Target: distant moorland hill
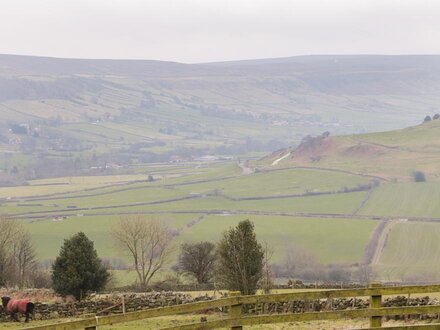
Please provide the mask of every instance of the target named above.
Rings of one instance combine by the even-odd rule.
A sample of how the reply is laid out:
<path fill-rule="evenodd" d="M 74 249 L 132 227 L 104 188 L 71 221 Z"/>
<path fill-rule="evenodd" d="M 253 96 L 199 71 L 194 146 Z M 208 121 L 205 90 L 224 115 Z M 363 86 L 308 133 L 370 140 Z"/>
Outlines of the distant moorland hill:
<path fill-rule="evenodd" d="M 1 172 L 27 179 L 61 175 L 75 175 L 83 173 L 85 169 L 155 161 L 179 161 L 202 155 L 227 155 L 270 150 L 299 143 L 306 134 L 316 135 L 329 130 L 332 135 L 370 132 L 401 128 L 419 123 L 425 114 L 438 112 L 440 79 L 440 56 L 304 56 L 285 58 L 198 64 L 185 64 L 159 61 L 62 59 L 11 55 L 0 55 L 0 153 L 6 161 L 0 163 Z"/>

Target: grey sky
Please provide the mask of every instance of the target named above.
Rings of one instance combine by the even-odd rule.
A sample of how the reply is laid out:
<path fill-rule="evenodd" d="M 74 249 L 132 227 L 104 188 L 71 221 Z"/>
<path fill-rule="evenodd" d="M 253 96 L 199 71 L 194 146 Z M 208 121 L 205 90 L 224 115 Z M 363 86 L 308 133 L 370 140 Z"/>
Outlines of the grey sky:
<path fill-rule="evenodd" d="M 24 0 L 0 0 L 0 53 L 87 58 L 125 58 L 170 60 L 184 62 L 202 62 L 239 59 L 277 57 L 310 54 L 362 54 L 369 53 L 392 54 L 440 54 L 440 1 L 436 0 L 236 0 Z"/>

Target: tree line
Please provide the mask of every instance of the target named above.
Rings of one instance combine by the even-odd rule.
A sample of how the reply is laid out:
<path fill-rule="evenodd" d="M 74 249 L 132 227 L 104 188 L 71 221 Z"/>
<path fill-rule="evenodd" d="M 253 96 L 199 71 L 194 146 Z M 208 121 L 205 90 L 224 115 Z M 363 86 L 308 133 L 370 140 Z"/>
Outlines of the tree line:
<path fill-rule="evenodd" d="M 111 235 L 120 252 L 124 253 L 136 275 L 135 289 L 142 291 L 149 290 L 154 285 L 162 284 L 163 289 L 177 289 L 184 281 L 194 283 L 194 289 L 225 289 L 240 292 L 245 295 L 254 294 L 259 288 L 267 293 L 273 286 L 273 277 L 298 278 L 311 280 L 350 281 L 350 272 L 347 268 L 336 265 L 321 266 L 308 251 L 286 245 L 283 251 L 285 255 L 284 265 L 271 265 L 273 250 L 267 243 L 258 241 L 254 229 L 254 224 L 249 220 L 240 221 L 237 225 L 223 232 L 218 242 L 205 241 L 187 242 L 177 245 L 177 233 L 166 226 L 163 221 L 143 215 L 132 215 L 119 218 L 111 229 Z M 82 232 L 65 239 L 58 256 L 52 264 L 50 273 L 40 270 L 34 246 L 29 233 L 20 222 L 3 216 L 0 220 L 0 286 L 37 287 L 46 287 L 50 284 L 57 293 L 64 296 L 71 295 L 80 300 L 89 292 L 102 290 L 112 285 L 112 275 L 109 264 L 100 259 L 92 241 Z M 362 282 L 369 282 L 373 274 L 371 268 L 366 265 L 358 265 L 355 276 Z M 158 274 L 166 269 L 167 275 L 157 282 Z M 177 260 L 177 264 L 171 267 L 173 260 Z"/>
<path fill-rule="evenodd" d="M 217 285 L 223 289 L 239 291 L 243 294 L 254 294 L 261 285 L 270 281 L 262 282 L 265 274 L 264 270 L 266 254 L 262 245 L 257 241 L 253 223 L 248 220 L 244 220 L 234 227 L 223 233 L 222 237 L 217 244 L 211 242 L 183 243 L 180 248 L 178 263 L 173 270 L 193 277 L 201 285 L 206 285 L 215 281 Z M 113 228 L 111 234 L 121 249 L 132 262 L 132 267 L 136 274 L 138 289 L 143 291 L 149 289 L 152 279 L 169 264 L 173 255 L 177 252 L 173 237 L 173 232 L 157 220 L 140 216 L 121 217 Z M 88 239 L 84 233 L 80 232 L 65 241 L 52 267 L 53 290 L 62 295 L 72 295 L 80 300 L 88 291 L 99 291 L 105 287 L 111 276 L 93 246 L 93 242 Z"/>

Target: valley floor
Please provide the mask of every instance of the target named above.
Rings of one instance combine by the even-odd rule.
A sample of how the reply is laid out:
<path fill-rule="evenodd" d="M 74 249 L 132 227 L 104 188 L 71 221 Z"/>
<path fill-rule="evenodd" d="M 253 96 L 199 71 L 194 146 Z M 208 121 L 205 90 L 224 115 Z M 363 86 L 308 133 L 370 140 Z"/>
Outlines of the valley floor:
<path fill-rule="evenodd" d="M 176 244 L 189 241 L 207 240 L 216 241 L 222 232 L 247 217 L 254 222 L 258 238 L 268 242 L 275 251 L 272 262 L 281 265 L 286 262 L 286 255 L 306 251 L 308 258 L 319 264 L 342 264 L 351 265 L 366 261 L 373 266 L 378 279 L 389 281 L 412 280 L 438 280 L 440 247 L 437 234 L 440 230 L 440 203 L 440 186 L 435 182 L 412 183 L 379 181 L 377 185 L 370 176 L 321 168 L 254 168 L 246 164 L 246 173 L 234 162 L 216 162 L 210 163 L 162 164 L 140 166 L 136 175 L 61 178 L 35 181 L 26 186 L 0 189 L 0 212 L 24 221 L 35 241 L 39 258 L 49 262 L 56 256 L 64 239 L 81 229 L 93 240 L 101 257 L 108 260 L 126 260 L 109 237 L 113 225 L 122 215 L 139 214 L 159 218 L 177 233 Z M 121 286 L 135 279 L 125 271 L 118 271 Z"/>

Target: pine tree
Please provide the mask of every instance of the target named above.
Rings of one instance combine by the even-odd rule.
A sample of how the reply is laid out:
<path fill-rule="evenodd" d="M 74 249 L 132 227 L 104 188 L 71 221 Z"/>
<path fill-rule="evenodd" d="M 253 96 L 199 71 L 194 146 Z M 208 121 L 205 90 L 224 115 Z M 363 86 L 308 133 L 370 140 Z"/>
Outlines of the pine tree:
<path fill-rule="evenodd" d="M 93 243 L 83 232 L 79 232 L 70 238 L 65 240 L 64 244 L 61 248 L 60 253 L 52 267 L 52 276 L 54 291 L 62 295 L 73 295 L 76 299 L 81 300 L 88 291 L 98 291 L 104 288 L 108 280 L 110 275 L 106 268 L 102 264 L 101 259 L 99 259 Z"/>
<path fill-rule="evenodd" d="M 263 274 L 263 266 L 264 252 L 261 244 L 257 242 L 253 224 L 250 220 L 240 221 L 236 228 L 232 228 L 225 232 L 218 246 L 218 258 L 219 256 L 217 275 L 219 283 L 226 289 L 235 291 L 239 291 L 244 295 L 255 294 Z"/>

